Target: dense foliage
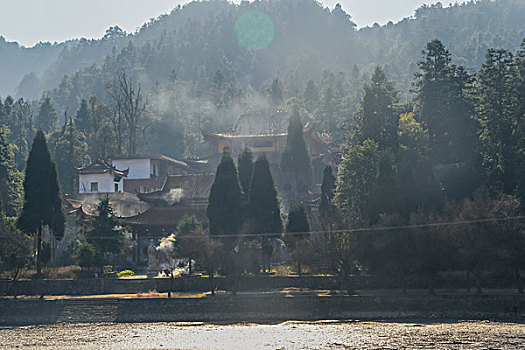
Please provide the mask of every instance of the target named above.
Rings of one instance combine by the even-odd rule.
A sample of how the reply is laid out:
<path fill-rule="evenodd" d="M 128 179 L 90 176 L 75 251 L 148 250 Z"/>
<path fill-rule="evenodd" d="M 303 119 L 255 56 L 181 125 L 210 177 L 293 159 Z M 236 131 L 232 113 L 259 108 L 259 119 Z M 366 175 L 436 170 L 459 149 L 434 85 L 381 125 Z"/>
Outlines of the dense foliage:
<path fill-rule="evenodd" d="M 40 131 L 36 134 L 28 159 L 25 173 L 24 186 L 24 203 L 22 211 L 18 221 L 18 227 L 27 234 L 36 234 L 37 238 L 37 275 L 41 276 L 42 244 L 42 236 L 44 227 L 48 227 L 57 239 L 61 239 L 64 234 L 65 224 L 65 217 L 62 206 L 62 200 L 59 188 L 55 164 L 51 158 L 44 133 Z"/>

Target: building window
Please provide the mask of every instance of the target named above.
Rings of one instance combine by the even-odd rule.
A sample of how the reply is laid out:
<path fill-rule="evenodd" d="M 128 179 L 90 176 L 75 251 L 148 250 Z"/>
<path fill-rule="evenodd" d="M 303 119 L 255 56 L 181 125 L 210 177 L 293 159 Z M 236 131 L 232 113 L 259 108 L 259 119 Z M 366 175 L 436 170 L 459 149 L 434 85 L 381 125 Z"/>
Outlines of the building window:
<path fill-rule="evenodd" d="M 91 185 L 91 192 L 98 192 L 98 182 L 91 182 L 90 187 Z"/>
<path fill-rule="evenodd" d="M 115 192 L 119 192 L 119 188 L 118 183 L 116 183 L 114 184 Z"/>

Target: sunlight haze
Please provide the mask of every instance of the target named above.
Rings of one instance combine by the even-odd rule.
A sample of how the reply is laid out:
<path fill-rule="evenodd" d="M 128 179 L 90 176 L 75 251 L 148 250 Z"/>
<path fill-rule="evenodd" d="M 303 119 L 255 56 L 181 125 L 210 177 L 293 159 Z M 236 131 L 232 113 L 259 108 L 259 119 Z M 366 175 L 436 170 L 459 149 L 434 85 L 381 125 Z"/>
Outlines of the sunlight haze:
<path fill-rule="evenodd" d="M 150 19 L 169 12 L 173 7 L 189 2 L 182 0 L 156 0 L 152 1 L 136 0 L 93 0 L 89 1 L 69 0 L 12 0 L 2 2 L 2 10 L 0 14 L 0 36 L 4 36 L 9 41 L 16 41 L 25 46 L 31 46 L 39 42 L 61 42 L 69 39 L 82 38 L 100 38 L 110 26 L 118 25 L 128 32 L 132 32 Z M 320 2 L 332 9 L 336 3 L 341 3 L 343 8 L 352 16 L 352 20 L 360 27 L 371 25 L 376 22 L 383 25 L 389 21 L 397 22 L 405 17 L 411 16 L 416 8 L 425 3 L 432 3 L 436 1 L 412 0 L 326 0 Z"/>

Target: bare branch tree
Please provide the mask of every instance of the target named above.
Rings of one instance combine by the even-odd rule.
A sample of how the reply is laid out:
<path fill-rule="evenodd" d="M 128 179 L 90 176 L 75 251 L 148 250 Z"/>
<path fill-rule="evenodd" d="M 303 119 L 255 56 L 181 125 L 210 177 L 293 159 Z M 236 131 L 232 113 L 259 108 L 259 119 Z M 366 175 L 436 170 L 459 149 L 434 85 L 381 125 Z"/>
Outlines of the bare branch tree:
<path fill-rule="evenodd" d="M 122 135 L 124 120 L 126 125 L 128 133 L 128 148 L 127 153 L 132 155 L 137 153 L 137 132 L 144 128 L 142 125 L 146 116 L 147 104 L 147 98 L 144 97 L 140 83 L 136 87 L 130 78 L 127 77 L 125 72 L 117 73 L 116 79 L 108 85 L 108 94 L 113 102 L 113 114 L 111 120 L 116 131 L 119 151 L 121 150 L 122 144 Z"/>

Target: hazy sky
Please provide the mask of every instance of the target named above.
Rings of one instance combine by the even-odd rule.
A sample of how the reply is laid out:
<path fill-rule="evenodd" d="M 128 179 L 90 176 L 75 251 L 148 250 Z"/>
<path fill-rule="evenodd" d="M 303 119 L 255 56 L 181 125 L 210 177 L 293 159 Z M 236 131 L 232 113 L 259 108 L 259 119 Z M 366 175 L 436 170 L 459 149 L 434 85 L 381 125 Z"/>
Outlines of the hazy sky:
<path fill-rule="evenodd" d="M 186 0 L 0 0 L 0 35 L 5 37 L 9 41 L 16 41 L 27 46 L 31 46 L 40 41 L 60 42 L 68 39 L 81 37 L 92 38 L 100 38 L 110 26 L 117 25 L 129 32 L 133 31 L 149 19 L 168 12 L 177 4 L 189 2 Z M 416 8 L 424 3 L 437 2 L 434 0 L 321 0 L 323 4 L 332 8 L 338 1 L 360 27 L 370 25 L 376 22 L 383 24 L 391 20 L 395 22 L 407 16 L 411 16 Z"/>

